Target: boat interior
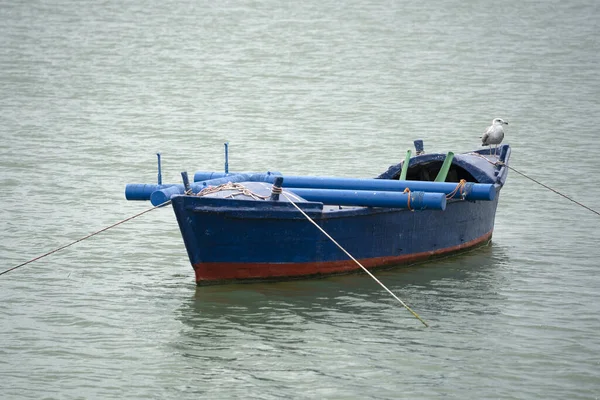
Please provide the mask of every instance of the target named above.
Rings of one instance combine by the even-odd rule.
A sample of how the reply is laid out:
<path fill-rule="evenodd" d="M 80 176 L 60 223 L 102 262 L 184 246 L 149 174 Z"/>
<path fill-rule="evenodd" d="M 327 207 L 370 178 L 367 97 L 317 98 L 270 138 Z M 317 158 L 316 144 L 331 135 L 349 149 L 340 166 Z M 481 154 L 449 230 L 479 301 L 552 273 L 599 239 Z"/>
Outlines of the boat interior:
<path fill-rule="evenodd" d="M 442 168 L 443 160 L 432 160 L 429 162 L 421 163 L 409 166 L 406 177 L 406 180 L 428 181 L 434 181 Z M 447 182 L 459 182 L 462 178 L 468 182 L 477 182 L 473 175 L 461 167 L 455 164 L 452 164 L 444 181 Z M 392 179 L 399 180 L 401 170 L 393 176 Z"/>

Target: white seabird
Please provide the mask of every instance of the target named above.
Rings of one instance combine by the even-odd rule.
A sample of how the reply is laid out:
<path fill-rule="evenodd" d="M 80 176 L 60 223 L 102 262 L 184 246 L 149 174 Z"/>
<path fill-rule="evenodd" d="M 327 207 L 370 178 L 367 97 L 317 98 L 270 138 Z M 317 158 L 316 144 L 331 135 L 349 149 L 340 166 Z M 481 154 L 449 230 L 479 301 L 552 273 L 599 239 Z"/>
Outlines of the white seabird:
<path fill-rule="evenodd" d="M 492 125 L 488 127 L 482 137 L 482 146 L 490 146 L 490 156 L 491 154 L 491 145 L 495 145 L 494 155 L 496 155 L 497 146 L 503 141 L 504 135 L 503 125 L 507 125 L 509 123 L 500 118 L 496 118 L 492 121 Z"/>

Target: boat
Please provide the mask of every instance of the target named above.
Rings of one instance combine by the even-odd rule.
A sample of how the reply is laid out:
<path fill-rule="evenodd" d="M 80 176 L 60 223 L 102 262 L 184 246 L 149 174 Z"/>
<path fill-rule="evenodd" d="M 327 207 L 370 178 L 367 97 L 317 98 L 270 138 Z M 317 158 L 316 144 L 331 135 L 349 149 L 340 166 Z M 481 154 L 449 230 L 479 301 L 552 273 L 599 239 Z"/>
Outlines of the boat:
<path fill-rule="evenodd" d="M 125 192 L 127 200 L 150 200 L 155 207 L 172 206 L 198 285 L 321 277 L 360 271 L 361 267 L 370 269 L 410 264 L 490 244 L 500 192 L 506 181 L 511 150 L 508 144 L 500 145 L 498 156 L 489 149 L 480 149 L 464 153 L 424 153 L 422 141 L 416 140 L 416 156 L 409 150 L 402 161 L 393 165 L 375 178 L 349 178 L 287 175 L 279 172 L 228 172 L 228 143 L 225 143 L 225 172 L 195 172 L 193 182 L 189 181 L 187 173 L 182 171 L 182 184 L 162 184 L 159 153 L 158 184 L 127 184 Z"/>

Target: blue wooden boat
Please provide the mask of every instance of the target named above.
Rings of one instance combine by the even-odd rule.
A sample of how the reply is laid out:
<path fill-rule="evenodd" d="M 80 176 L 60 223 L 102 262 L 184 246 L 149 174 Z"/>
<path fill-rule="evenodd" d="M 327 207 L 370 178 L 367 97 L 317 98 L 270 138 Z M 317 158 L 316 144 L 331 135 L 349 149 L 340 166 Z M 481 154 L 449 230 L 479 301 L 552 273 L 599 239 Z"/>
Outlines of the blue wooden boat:
<path fill-rule="evenodd" d="M 159 184 L 129 184 L 126 188 L 126 197 L 131 200 L 151 200 L 155 206 L 171 202 L 198 285 L 231 282 L 312 277 L 353 272 L 360 269 L 334 242 L 306 219 L 310 218 L 367 268 L 387 267 L 410 263 L 465 250 L 486 244 L 491 240 L 500 191 L 506 181 L 510 146 L 502 144 L 498 157 L 487 149 L 461 154 L 422 154 L 422 142 L 416 141 L 417 155 L 394 165 L 374 179 L 358 179 L 326 177 L 292 176 L 276 172 L 250 173 L 208 172 L 196 172 L 192 183 L 187 182 L 187 174 L 182 173 L 184 184 L 161 184 L 159 155 Z"/>

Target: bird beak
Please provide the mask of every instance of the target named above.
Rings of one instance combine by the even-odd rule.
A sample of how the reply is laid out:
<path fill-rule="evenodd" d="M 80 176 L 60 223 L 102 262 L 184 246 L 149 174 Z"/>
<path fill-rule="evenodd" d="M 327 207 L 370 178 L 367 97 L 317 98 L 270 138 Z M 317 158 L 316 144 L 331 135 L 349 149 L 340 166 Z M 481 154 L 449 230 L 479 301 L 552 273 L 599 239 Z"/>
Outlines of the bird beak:
<path fill-rule="evenodd" d="M 508 125 L 509 123 L 505 121 L 504 124 Z"/>

